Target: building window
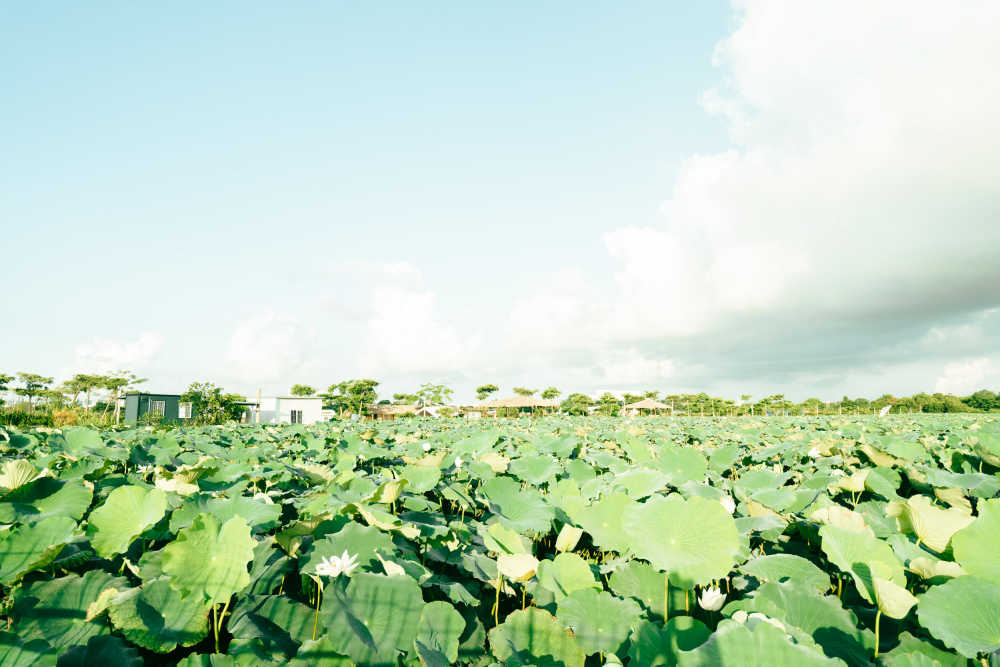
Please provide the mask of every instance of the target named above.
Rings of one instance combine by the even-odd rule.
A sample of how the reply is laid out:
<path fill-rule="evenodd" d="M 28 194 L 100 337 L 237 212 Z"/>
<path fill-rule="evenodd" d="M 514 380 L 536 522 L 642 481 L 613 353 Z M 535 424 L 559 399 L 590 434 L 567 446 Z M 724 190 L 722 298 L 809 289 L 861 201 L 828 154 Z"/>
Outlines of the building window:
<path fill-rule="evenodd" d="M 187 419 L 191 418 L 192 414 L 192 402 L 186 402 L 184 403 L 179 403 L 178 410 L 178 417 L 182 419 Z"/>
<path fill-rule="evenodd" d="M 291 418 L 291 424 L 299 424 L 303 423 L 303 410 L 290 410 Z"/>
<path fill-rule="evenodd" d="M 149 404 L 149 413 L 163 417 L 165 414 L 165 408 L 166 402 L 162 400 L 151 400 Z"/>

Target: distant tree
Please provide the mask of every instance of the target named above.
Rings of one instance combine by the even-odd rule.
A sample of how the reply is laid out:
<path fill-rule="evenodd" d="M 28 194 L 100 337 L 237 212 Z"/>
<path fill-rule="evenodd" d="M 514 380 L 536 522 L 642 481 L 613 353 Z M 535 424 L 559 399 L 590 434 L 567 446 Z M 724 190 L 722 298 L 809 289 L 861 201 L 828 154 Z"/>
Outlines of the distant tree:
<path fill-rule="evenodd" d="M 376 388 L 380 382 L 370 379 L 352 379 L 331 385 L 325 394 L 320 394 L 329 404 L 342 413 L 356 414 L 362 416 L 368 413 L 370 406 L 374 404 L 377 398 Z"/>
<path fill-rule="evenodd" d="M 231 421 L 238 421 L 245 408 L 240 404 L 245 402 L 245 397 L 234 393 L 225 393 L 223 389 L 209 382 L 195 383 L 191 384 L 180 398 L 180 402 L 188 402 L 192 404 L 193 422 L 200 424 L 219 424 Z"/>
<path fill-rule="evenodd" d="M 643 393 L 643 398 L 646 398 L 654 400 L 659 400 L 659 396 L 660 392 L 656 390 L 648 390 Z"/>
<path fill-rule="evenodd" d="M 800 404 L 803 411 L 803 414 L 810 413 L 818 414 L 823 406 L 823 401 L 818 398 L 808 398 Z"/>
<path fill-rule="evenodd" d="M 96 374 L 76 374 L 71 378 L 63 383 L 63 390 L 72 396 L 70 402 L 75 403 L 80 393 L 85 395 L 84 407 L 89 410 L 91 407 L 91 394 L 94 389 L 98 389 L 105 388 L 108 376 Z"/>
<path fill-rule="evenodd" d="M 119 399 L 127 390 L 132 389 L 137 385 L 147 381 L 147 379 L 137 377 L 136 374 L 130 371 L 119 371 L 102 377 L 101 388 L 108 390 L 110 394 L 110 401 L 106 404 L 102 415 L 106 416 L 108 407 L 113 401 L 115 422 L 119 422 L 120 414 Z"/>
<path fill-rule="evenodd" d="M 550 386 L 546 389 L 540 394 L 541 398 L 548 400 L 556 399 L 562 392 L 555 387 Z"/>
<path fill-rule="evenodd" d="M 984 389 L 974 393 L 967 397 L 961 399 L 962 402 L 975 410 L 987 411 L 1000 409 L 1000 395 L 989 390 Z"/>
<path fill-rule="evenodd" d="M 621 410 L 622 404 L 621 400 L 609 392 L 606 392 L 597 399 L 597 411 L 601 414 L 608 416 L 619 416 Z"/>
<path fill-rule="evenodd" d="M 499 391 L 499 387 L 494 384 L 485 384 L 476 388 L 476 395 L 478 400 L 482 401 L 486 399 L 490 395 Z"/>
<path fill-rule="evenodd" d="M 437 412 L 437 416 L 447 418 L 456 416 L 458 413 L 458 409 L 453 406 L 442 406 Z"/>
<path fill-rule="evenodd" d="M 417 405 L 424 406 L 442 405 L 448 403 L 451 399 L 453 392 L 450 388 L 443 384 L 423 383 L 416 393 L 417 401 Z"/>
<path fill-rule="evenodd" d="M 643 399 L 644 397 L 643 395 L 639 394 L 624 393 L 623 398 L 625 405 L 637 402 Z"/>
<path fill-rule="evenodd" d="M 523 396 L 532 396 L 538 391 L 536 390 L 528 389 L 523 387 L 514 387 L 513 390 L 516 394 Z"/>
<path fill-rule="evenodd" d="M 4 402 L 3 394 L 8 391 L 8 385 L 15 380 L 15 377 L 10 375 L 0 373 L 0 405 L 4 405 L 5 401 Z"/>
<path fill-rule="evenodd" d="M 43 395 L 55 379 L 51 377 L 46 377 L 38 374 L 19 372 L 17 377 L 24 386 L 15 388 L 15 394 L 28 397 L 29 406 L 29 410 L 33 410 L 33 402 L 35 397 Z"/>
<path fill-rule="evenodd" d="M 570 393 L 561 404 L 561 410 L 566 413 L 572 415 L 586 415 L 589 411 L 588 409 L 593 403 L 592 399 L 587 395 L 580 393 Z"/>
<path fill-rule="evenodd" d="M 392 403 L 399 405 L 413 405 L 417 404 L 419 399 L 416 394 L 402 393 L 394 393 Z"/>
<path fill-rule="evenodd" d="M 295 396 L 311 396 L 316 393 L 316 389 L 309 385 L 301 384 L 293 384 L 290 389 L 290 395 Z"/>

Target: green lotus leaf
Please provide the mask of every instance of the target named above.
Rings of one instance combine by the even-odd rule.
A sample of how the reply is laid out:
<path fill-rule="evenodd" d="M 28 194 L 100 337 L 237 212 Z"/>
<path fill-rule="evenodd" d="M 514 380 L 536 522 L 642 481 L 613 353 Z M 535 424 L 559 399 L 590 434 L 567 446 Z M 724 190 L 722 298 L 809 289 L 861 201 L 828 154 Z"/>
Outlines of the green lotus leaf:
<path fill-rule="evenodd" d="M 402 491 L 408 483 L 406 479 L 397 479 L 395 480 L 388 480 L 380 484 L 370 496 L 364 499 L 368 502 L 379 504 L 389 504 L 395 502 L 399 497 Z"/>
<path fill-rule="evenodd" d="M 33 523 L 52 516 L 67 516 L 79 522 L 92 502 L 93 490 L 81 480 L 64 481 L 46 475 L 21 486 L 8 494 L 0 504 L 0 521 L 10 522 Z"/>
<path fill-rule="evenodd" d="M 703 481 L 708 467 L 708 461 L 700 452 L 693 448 L 668 445 L 660 449 L 657 453 L 656 467 L 665 475 L 668 483 L 677 488 L 686 482 Z"/>
<path fill-rule="evenodd" d="M 798 556 L 787 554 L 773 554 L 753 559 L 740 566 L 739 570 L 744 573 L 753 576 L 763 582 L 770 582 L 795 581 L 811 589 L 820 594 L 827 592 L 831 587 L 830 576 L 809 560 Z"/>
<path fill-rule="evenodd" d="M 137 649 L 128 646 L 118 637 L 106 635 L 92 637 L 85 646 L 77 646 L 70 649 L 59 657 L 57 667 L 90 667 L 97 665 L 104 667 L 139 667 L 143 666 L 143 661 Z"/>
<path fill-rule="evenodd" d="M 615 492 L 603 496 L 589 506 L 582 509 L 574 519 L 591 537 L 594 544 L 605 550 L 622 552 L 628 548 L 628 540 L 622 529 L 622 517 L 627 507 L 635 503 L 626 493 Z"/>
<path fill-rule="evenodd" d="M 665 597 L 665 573 L 642 561 L 632 560 L 626 566 L 615 569 L 609 580 L 610 589 L 618 596 L 635 600 L 642 606 L 650 617 L 663 618 Z M 669 587 L 670 605 L 671 610 L 682 610 L 694 603 L 692 593 L 676 586 Z"/>
<path fill-rule="evenodd" d="M 880 655 L 881 663 L 886 667 L 967 667 L 968 663 L 967 659 L 954 653 L 947 652 L 926 641 L 917 638 L 908 632 L 904 632 L 899 635 L 899 644 L 890 651 Z"/>
<path fill-rule="evenodd" d="M 0 664 L 4 667 L 54 667 L 57 663 L 57 650 L 41 639 L 24 640 L 12 632 L 0 631 Z"/>
<path fill-rule="evenodd" d="M 481 525 L 479 531 L 487 551 L 498 554 L 531 554 L 531 543 L 519 534 L 497 522 L 487 525 Z"/>
<path fill-rule="evenodd" d="M 113 626 L 133 643 L 158 653 L 168 653 L 178 646 L 192 646 L 208 635 L 208 615 L 210 604 L 199 597 L 191 595 L 182 598 L 181 593 L 172 587 L 168 579 L 162 578 L 121 593 L 107 610 Z"/>
<path fill-rule="evenodd" d="M 29 461 L 24 458 L 5 461 L 0 472 L 0 495 L 6 494 L 28 483 L 36 477 L 38 471 L 34 465 Z"/>
<path fill-rule="evenodd" d="M 875 576 L 873 580 L 873 588 L 877 604 L 881 612 L 890 618 L 899 619 L 904 619 L 913 606 L 917 604 L 917 598 L 912 595 L 905 588 L 885 579 Z M 879 563 L 875 563 L 876 566 L 884 567 Z"/>
<path fill-rule="evenodd" d="M 964 576 L 952 579 L 946 583 L 932 587 L 918 598 L 917 614 L 920 624 L 936 638 L 968 658 L 973 658 L 978 654 L 1000 650 L 1000 583 L 974 576 Z"/>
<path fill-rule="evenodd" d="M 591 588 L 584 588 L 576 591 L 559 601 L 556 614 L 557 619 L 574 633 L 581 649 L 588 655 L 599 652 L 608 653 L 616 652 L 639 622 L 642 610 L 634 600 L 617 598 L 609 593 Z"/>
<path fill-rule="evenodd" d="M 156 524 L 165 515 L 167 508 L 166 494 L 160 489 L 137 486 L 121 486 L 112 490 L 103 504 L 92 512 L 89 517 L 87 531 L 94 549 L 101 557 L 108 558 L 126 551 L 131 543 L 148 528 Z"/>
<path fill-rule="evenodd" d="M 583 534 L 583 530 L 570 524 L 564 524 L 560 530 L 555 543 L 555 547 L 558 552 L 569 551 L 574 550 Z"/>
<path fill-rule="evenodd" d="M 45 581 L 35 582 L 19 594 L 14 610 L 14 616 L 17 620 L 16 629 L 20 637 L 28 639 L 40 638 L 55 648 L 64 649 L 74 646 L 87 644 L 90 638 L 107 632 L 106 622 L 96 620 L 87 622 L 88 609 L 98 598 L 103 591 L 116 588 L 122 590 L 129 588 L 128 580 L 120 577 L 114 577 L 100 570 L 91 570 L 82 576 L 72 575 Z"/>
<path fill-rule="evenodd" d="M 656 567 L 669 573 L 671 583 L 687 589 L 726 576 L 735 562 L 735 556 L 740 544 L 736 524 L 720 503 L 697 497 L 685 500 L 678 493 L 663 497 L 655 497 L 642 504 L 629 505 L 621 523 L 633 552 Z"/>
<path fill-rule="evenodd" d="M 537 576 L 539 584 L 554 595 L 557 602 L 577 590 L 588 588 L 600 588 L 600 584 L 596 579 L 590 565 L 575 553 L 566 552 L 558 554 L 553 560 L 544 560 L 539 563 L 537 570 Z"/>
<path fill-rule="evenodd" d="M 508 665 L 536 665 L 548 667 L 583 667 L 586 657 L 572 633 L 547 612 L 536 608 L 530 608 L 511 613 L 504 622 L 489 632 L 489 642 L 493 655 L 499 660 Z"/>
<path fill-rule="evenodd" d="M 181 531 L 175 540 L 163 548 L 162 571 L 170 577 L 170 584 L 186 596 L 193 595 L 199 599 L 214 602 L 223 602 L 249 585 L 250 581 L 247 566 L 253 559 L 254 541 L 251 536 L 249 525 L 240 517 L 233 517 L 220 526 L 219 522 L 213 515 L 199 514 L 188 528 Z"/>
<path fill-rule="evenodd" d="M 933 506 L 927 496 L 919 495 L 908 498 L 904 504 L 889 506 L 898 508 L 903 514 L 905 521 L 900 520 L 903 527 L 912 527 L 912 530 L 924 544 L 936 552 L 940 553 L 946 550 L 953 535 L 966 527 L 974 521 L 973 517 L 960 509 L 954 508 L 943 509 Z"/>
<path fill-rule="evenodd" d="M 501 554 L 497 560 L 497 566 L 500 574 L 513 581 L 522 583 L 531 579 L 535 574 L 539 566 L 539 562 L 533 555 L 520 553 L 521 554 Z"/>
<path fill-rule="evenodd" d="M 236 516 L 240 516 L 257 532 L 269 530 L 278 525 L 281 513 L 281 505 L 269 503 L 259 499 L 240 496 L 229 498 L 214 498 L 201 494 L 187 497 L 182 505 L 171 514 L 170 529 L 175 533 L 189 526 L 197 514 L 202 513 L 212 514 L 221 524 Z"/>
<path fill-rule="evenodd" d="M 327 635 L 340 652 L 347 655 L 360 665 L 395 665 L 399 651 L 412 650 L 424 604 L 419 586 L 411 578 L 404 576 L 386 576 L 367 573 L 356 573 L 343 592 L 334 583 L 325 588 L 321 624 L 327 628 Z"/>
<path fill-rule="evenodd" d="M 360 569 L 367 571 L 379 571 L 381 566 L 378 554 L 388 557 L 395 554 L 397 550 L 390 535 L 372 526 L 364 526 L 355 522 L 350 522 L 337 532 L 314 542 L 312 546 L 300 559 L 299 571 L 312 574 L 323 558 L 340 557 L 345 550 L 351 555 L 356 557 Z"/>
<path fill-rule="evenodd" d="M 765 583 L 746 598 L 727 604 L 722 613 L 732 616 L 738 610 L 761 613 L 790 627 L 797 628 L 811 637 L 827 656 L 844 659 L 850 664 L 866 664 L 874 647 L 874 636 L 870 631 L 857 629 L 857 620 L 853 614 L 842 606 L 840 601 L 835 595 L 820 595 L 802 582 L 791 581 L 780 583 Z"/>
<path fill-rule="evenodd" d="M 234 638 L 242 640 L 257 640 L 270 650 L 282 653 L 286 658 L 295 655 L 300 645 L 311 639 L 315 620 L 314 609 L 284 596 L 274 595 L 241 596 L 232 610 L 232 614 L 228 623 L 228 629 Z"/>
<path fill-rule="evenodd" d="M 425 663 L 429 662 L 425 656 L 429 657 L 435 654 L 439 654 L 445 658 L 445 665 L 457 662 L 460 639 L 466 628 L 465 618 L 449 603 L 441 601 L 435 601 L 426 604 L 421 613 L 415 640 L 415 647 L 418 654 L 423 658 Z"/>
<path fill-rule="evenodd" d="M 509 477 L 496 477 L 484 483 L 480 488 L 490 504 L 491 510 L 495 512 L 507 527 L 520 533 L 531 533 L 544 534 L 548 532 L 554 517 L 554 510 L 539 494 L 529 489 L 522 489 L 518 483 Z"/>
<path fill-rule="evenodd" d="M 289 663 L 289 667 L 352 667 L 353 663 L 349 658 L 340 654 L 338 648 L 325 636 L 315 640 L 309 640 L 303 643 L 294 660 Z"/>
<path fill-rule="evenodd" d="M 704 644 L 711 635 L 711 630 L 700 621 L 689 616 L 680 616 L 669 619 L 666 625 L 643 620 L 632 633 L 628 655 L 630 659 L 629 665 L 640 667 L 675 666 L 679 651 L 690 651 Z"/>
<path fill-rule="evenodd" d="M 538 486 L 549 481 L 563 469 L 558 461 L 549 456 L 535 455 L 529 455 L 511 461 L 508 468 L 510 474 L 534 486 Z"/>
<path fill-rule="evenodd" d="M 77 525 L 73 519 L 63 516 L 53 516 L 33 524 L 19 527 L 0 532 L 0 583 L 9 585 L 30 571 L 44 567 L 53 561 L 66 542 L 70 540 Z"/>
<path fill-rule="evenodd" d="M 644 468 L 629 471 L 621 475 L 617 475 L 614 480 L 614 488 L 622 490 L 630 499 L 639 500 L 649 496 L 665 488 L 669 482 L 667 476 L 661 472 Z"/>
<path fill-rule="evenodd" d="M 676 664 L 680 667 L 716 667 L 720 665 L 739 665 L 743 667 L 811 667 L 845 665 L 842 660 L 827 657 L 811 647 L 794 643 L 786 633 L 769 623 L 758 623 L 751 628 L 732 621 L 723 621 L 707 642 L 692 651 L 678 651 Z"/>
<path fill-rule="evenodd" d="M 821 547 L 831 562 L 842 571 L 851 575 L 861 596 L 868 602 L 874 602 L 873 578 L 870 562 L 881 562 L 886 568 L 881 577 L 901 586 L 905 586 L 906 582 L 904 569 L 889 544 L 869 534 L 850 531 L 834 525 L 823 525 L 819 531 L 822 539 Z"/>
<path fill-rule="evenodd" d="M 407 491 L 411 493 L 422 494 L 434 489 L 441 478 L 441 468 L 434 466 L 410 465 L 404 468 L 400 473 L 401 478 L 407 482 Z"/>
<path fill-rule="evenodd" d="M 955 561 L 968 573 L 1000 583 L 1000 498 L 979 503 L 979 516 L 970 524 L 953 535 L 952 544 Z"/>

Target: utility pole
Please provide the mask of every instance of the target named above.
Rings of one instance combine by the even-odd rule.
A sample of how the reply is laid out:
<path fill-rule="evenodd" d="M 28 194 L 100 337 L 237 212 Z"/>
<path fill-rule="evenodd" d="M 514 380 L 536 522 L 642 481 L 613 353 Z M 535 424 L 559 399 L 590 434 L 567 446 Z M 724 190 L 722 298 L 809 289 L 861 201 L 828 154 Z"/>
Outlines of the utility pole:
<path fill-rule="evenodd" d="M 256 424 L 260 424 L 261 400 L 261 388 L 258 386 L 257 397 L 256 411 L 255 422 Z"/>

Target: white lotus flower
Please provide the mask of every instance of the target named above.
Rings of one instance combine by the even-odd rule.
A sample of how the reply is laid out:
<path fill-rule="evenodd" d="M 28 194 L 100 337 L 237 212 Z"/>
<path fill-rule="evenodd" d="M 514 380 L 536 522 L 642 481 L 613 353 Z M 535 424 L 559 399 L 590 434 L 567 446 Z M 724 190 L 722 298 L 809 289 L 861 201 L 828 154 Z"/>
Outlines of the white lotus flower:
<path fill-rule="evenodd" d="M 698 603 L 705 611 L 717 611 L 721 609 L 726 599 L 726 595 L 722 593 L 719 588 L 713 586 L 708 588 L 704 589 L 698 599 Z"/>
<path fill-rule="evenodd" d="M 147 474 L 154 470 L 154 466 L 150 465 L 138 465 L 137 472 L 142 475 L 146 475 Z"/>
<path fill-rule="evenodd" d="M 817 458 L 821 454 L 820 450 L 816 447 L 812 447 L 808 452 L 808 456 L 812 458 Z"/>
<path fill-rule="evenodd" d="M 736 506 L 735 502 L 731 496 L 726 495 L 726 496 L 721 497 L 719 501 L 726 511 L 731 515 L 735 512 Z"/>
<path fill-rule="evenodd" d="M 428 452 L 432 449 L 430 443 L 425 442 L 424 444 L 423 442 L 422 448 L 424 452 Z"/>
<path fill-rule="evenodd" d="M 454 464 L 456 468 L 461 468 L 464 462 L 462 458 L 459 457 L 455 459 L 455 463 Z"/>
<path fill-rule="evenodd" d="M 346 549 L 341 556 L 324 557 L 316 567 L 316 575 L 323 576 L 336 577 L 342 574 L 349 576 L 354 569 L 358 566 L 356 559 L 356 555 L 350 555 Z"/>

